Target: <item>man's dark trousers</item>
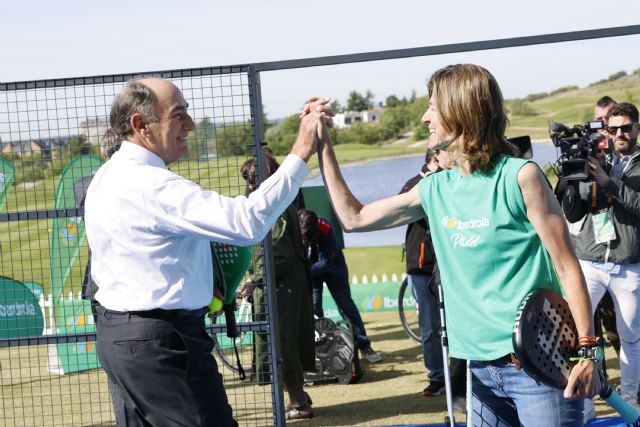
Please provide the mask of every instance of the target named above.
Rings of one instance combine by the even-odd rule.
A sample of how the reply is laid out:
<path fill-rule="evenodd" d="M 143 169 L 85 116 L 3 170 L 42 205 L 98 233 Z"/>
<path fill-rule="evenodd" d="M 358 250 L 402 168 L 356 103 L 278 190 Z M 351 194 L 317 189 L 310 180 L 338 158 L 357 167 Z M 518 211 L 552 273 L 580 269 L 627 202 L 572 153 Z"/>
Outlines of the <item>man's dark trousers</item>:
<path fill-rule="evenodd" d="M 100 362 L 107 374 L 113 390 L 113 400 L 117 424 L 122 426 L 236 426 L 232 413 L 216 362 L 211 353 L 215 344 L 204 330 L 204 316 L 182 315 L 176 311 L 154 310 L 148 312 L 130 313 L 113 312 L 98 305 L 97 338 L 97 350 Z"/>

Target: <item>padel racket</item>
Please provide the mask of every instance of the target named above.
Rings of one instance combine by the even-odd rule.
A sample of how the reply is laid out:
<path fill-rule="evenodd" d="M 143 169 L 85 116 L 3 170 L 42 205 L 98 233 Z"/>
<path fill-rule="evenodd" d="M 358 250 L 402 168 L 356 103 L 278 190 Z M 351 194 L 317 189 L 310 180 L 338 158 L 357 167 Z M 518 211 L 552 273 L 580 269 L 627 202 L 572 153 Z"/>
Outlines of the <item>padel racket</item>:
<path fill-rule="evenodd" d="M 225 298 L 223 304 L 232 304 L 236 297 L 236 291 L 247 271 L 252 258 L 252 247 L 241 247 L 212 241 L 211 245 L 214 255 L 219 266 L 224 280 L 224 289 L 222 289 Z"/>
<path fill-rule="evenodd" d="M 537 380 L 547 385 L 558 388 L 563 388 L 567 385 L 570 371 L 573 363 L 569 360 L 577 355 L 578 334 L 567 302 L 559 293 L 547 289 L 539 289 L 530 293 L 523 301 L 516 316 L 513 332 L 513 343 L 516 356 L 525 372 Z M 613 408 L 620 414 L 628 425 L 640 426 L 640 414 L 620 397 L 605 380 L 598 361 L 599 374 L 602 386 L 598 394 Z"/>
<path fill-rule="evenodd" d="M 226 325 L 226 336 L 232 339 L 238 373 L 241 380 L 245 379 L 246 375 L 241 363 L 237 347 L 236 340 L 240 335 L 237 325 L 234 313 L 234 304 L 237 289 L 248 269 L 252 256 L 252 248 L 236 246 L 217 242 L 211 242 L 212 254 L 214 265 L 214 274 L 218 277 L 215 281 L 215 286 L 220 288 L 224 296 L 223 305 L 222 307 L 224 312 Z M 216 311 L 214 307 L 216 297 L 214 296 L 208 307 L 213 311 Z"/>

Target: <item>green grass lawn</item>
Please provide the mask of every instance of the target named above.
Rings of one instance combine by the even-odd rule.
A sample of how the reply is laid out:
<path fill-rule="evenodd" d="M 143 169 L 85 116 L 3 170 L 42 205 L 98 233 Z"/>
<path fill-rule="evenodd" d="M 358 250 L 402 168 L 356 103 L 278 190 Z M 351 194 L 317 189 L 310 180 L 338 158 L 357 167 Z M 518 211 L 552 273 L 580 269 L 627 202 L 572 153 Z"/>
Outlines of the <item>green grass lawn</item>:
<path fill-rule="evenodd" d="M 292 425 L 309 426 L 374 426 L 442 423 L 446 412 L 445 395 L 425 399 L 421 393 L 427 382 L 420 347 L 406 336 L 395 312 L 367 313 L 363 316 L 372 345 L 385 359 L 379 364 L 370 364 L 363 360 L 364 376 L 358 384 L 346 385 L 334 384 L 313 386 L 306 389 L 313 399 L 315 416 L 312 420 L 293 421 Z M 3 426 L 65 425 L 84 426 L 109 426 L 114 425 L 106 378 L 103 370 L 92 370 L 61 376 L 47 372 L 47 346 L 42 346 L 0 349 L 0 403 Z M 242 381 L 220 363 L 220 367 L 234 415 L 241 425 L 272 426 L 271 386 L 256 384 L 248 380 Z M 612 384 L 619 383 L 618 360 L 612 348 L 606 348 L 606 355 L 609 377 Z M 598 416 L 615 416 L 614 411 L 598 398 L 596 405 Z M 457 421 L 464 421 L 463 414 L 456 414 Z"/>
<path fill-rule="evenodd" d="M 405 263 L 402 259 L 402 249 L 400 244 L 396 246 L 364 247 L 345 248 L 344 252 L 349 270 L 349 275 L 350 281 L 353 276 L 357 276 L 359 284 L 363 275 L 367 275 L 370 281 L 373 274 L 377 275 L 379 281 L 384 273 L 391 279 L 391 275 L 395 274 L 400 278 L 401 274 L 405 272 Z"/>

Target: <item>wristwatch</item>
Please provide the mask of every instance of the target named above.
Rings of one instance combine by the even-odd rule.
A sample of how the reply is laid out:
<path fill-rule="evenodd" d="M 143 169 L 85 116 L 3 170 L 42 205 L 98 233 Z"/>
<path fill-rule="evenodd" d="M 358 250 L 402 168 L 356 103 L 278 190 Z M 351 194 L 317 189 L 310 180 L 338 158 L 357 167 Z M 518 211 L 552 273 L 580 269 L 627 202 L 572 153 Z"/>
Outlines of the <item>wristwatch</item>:
<path fill-rule="evenodd" d="M 588 345 L 584 346 L 580 346 L 577 350 L 577 354 L 578 358 L 585 359 L 590 359 L 600 363 L 604 360 L 604 352 L 603 348 L 598 345 Z"/>

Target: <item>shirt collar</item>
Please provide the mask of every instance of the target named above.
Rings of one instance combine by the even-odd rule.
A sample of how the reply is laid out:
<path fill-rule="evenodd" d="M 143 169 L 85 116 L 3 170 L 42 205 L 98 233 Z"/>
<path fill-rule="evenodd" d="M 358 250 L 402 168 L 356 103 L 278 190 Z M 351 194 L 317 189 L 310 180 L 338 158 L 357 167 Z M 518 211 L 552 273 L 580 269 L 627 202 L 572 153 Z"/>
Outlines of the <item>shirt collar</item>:
<path fill-rule="evenodd" d="M 612 165 L 615 165 L 620 163 L 624 164 L 625 163 L 629 160 L 631 156 L 629 155 L 628 155 L 621 157 L 620 157 L 616 155 L 612 156 Z"/>
<path fill-rule="evenodd" d="M 120 148 L 116 154 L 119 156 L 126 156 L 127 158 L 137 160 L 145 164 L 156 167 L 160 167 L 167 169 L 165 162 L 156 154 L 141 146 L 128 140 L 124 140 Z"/>

